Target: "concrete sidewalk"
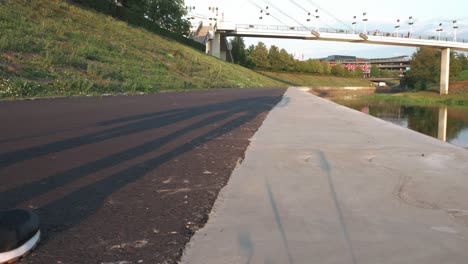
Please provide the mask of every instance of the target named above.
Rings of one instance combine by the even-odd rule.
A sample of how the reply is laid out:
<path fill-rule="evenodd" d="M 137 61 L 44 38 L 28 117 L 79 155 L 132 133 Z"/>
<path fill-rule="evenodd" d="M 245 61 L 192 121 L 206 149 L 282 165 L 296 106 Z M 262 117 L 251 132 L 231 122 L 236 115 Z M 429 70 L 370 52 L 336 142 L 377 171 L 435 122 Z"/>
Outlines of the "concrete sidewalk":
<path fill-rule="evenodd" d="M 287 91 L 282 102 L 274 108 L 252 140 L 242 164 L 234 171 L 228 184 L 219 196 L 210 219 L 205 227 L 197 232 L 185 251 L 182 262 L 191 264 L 276 263 L 324 263 L 367 263 L 371 264 L 426 263 L 468 263 L 468 151 L 355 111 L 314 96 L 294 87 Z"/>

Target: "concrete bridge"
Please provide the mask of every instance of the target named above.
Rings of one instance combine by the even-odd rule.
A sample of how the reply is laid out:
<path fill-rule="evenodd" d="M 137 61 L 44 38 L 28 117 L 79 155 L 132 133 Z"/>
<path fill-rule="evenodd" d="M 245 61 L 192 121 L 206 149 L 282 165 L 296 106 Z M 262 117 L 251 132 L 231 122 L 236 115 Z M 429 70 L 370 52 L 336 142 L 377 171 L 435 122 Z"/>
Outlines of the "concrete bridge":
<path fill-rule="evenodd" d="M 361 43 L 383 45 L 413 47 L 428 47 L 442 49 L 440 89 L 440 94 L 448 94 L 449 82 L 450 54 L 451 50 L 468 52 L 468 40 L 459 39 L 456 41 L 446 38 L 440 38 L 432 36 L 412 35 L 411 36 L 400 34 L 376 32 L 369 32 L 359 33 L 352 30 L 330 29 L 317 29 L 293 26 L 277 26 L 242 24 L 232 24 L 221 22 L 214 25 L 210 31 L 206 42 L 207 48 L 207 53 L 218 58 L 226 59 L 228 51 L 227 47 L 222 43 L 226 43 L 226 37 L 233 36 L 247 37 L 268 38 L 295 39 L 323 41 Z"/>

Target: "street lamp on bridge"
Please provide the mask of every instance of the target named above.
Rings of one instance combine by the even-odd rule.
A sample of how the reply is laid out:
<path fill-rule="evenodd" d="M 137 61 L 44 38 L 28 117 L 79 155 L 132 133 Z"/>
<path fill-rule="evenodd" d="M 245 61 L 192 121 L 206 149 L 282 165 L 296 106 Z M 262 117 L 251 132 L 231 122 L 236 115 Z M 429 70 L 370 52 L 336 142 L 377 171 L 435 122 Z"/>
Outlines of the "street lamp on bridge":
<path fill-rule="evenodd" d="M 363 17 L 362 21 L 364 22 L 364 32 L 363 32 L 366 36 L 367 34 L 367 24 L 368 20 L 367 17 L 367 13 L 365 12 L 363 13 Z"/>
<path fill-rule="evenodd" d="M 399 37 L 399 33 L 400 23 L 400 19 L 397 19 L 396 26 L 395 24 L 396 37 Z"/>
<path fill-rule="evenodd" d="M 319 31 L 319 19 L 320 17 L 318 13 L 319 11 L 317 8 L 315 11 L 315 20 L 316 18 L 315 25 L 315 29 L 318 33 Z"/>
<path fill-rule="evenodd" d="M 455 43 L 457 40 L 457 29 L 459 28 L 457 24 L 457 20 L 453 20 L 454 37 L 453 40 Z"/>
<path fill-rule="evenodd" d="M 441 32 L 443 32 L 442 23 L 439 23 L 439 26 L 436 30 L 437 33 L 438 31 L 438 40 L 440 41 Z"/>
<path fill-rule="evenodd" d="M 311 34 L 314 36 L 318 38 L 320 37 L 319 26 L 319 20 L 320 16 L 318 15 L 318 11 L 320 10 L 316 9 L 315 11 L 314 18 L 314 24 L 315 30 L 314 28 L 311 32 Z M 309 19 L 306 21 L 310 21 L 310 19 Z M 309 12 L 309 16 L 311 15 Z"/>
<path fill-rule="evenodd" d="M 209 20 L 212 21 L 216 21 L 218 20 L 219 12 L 218 14 L 219 8 L 214 6 L 211 6 L 208 8 L 211 13 L 211 16 L 210 14 Z M 210 25 L 211 25 L 211 23 L 210 21 Z"/>
<path fill-rule="evenodd" d="M 266 5 L 265 12 L 262 8 L 260 12 L 261 14 L 261 16 L 259 18 L 260 20 L 263 19 L 263 18 L 262 14 L 266 14 L 264 15 L 268 16 L 271 14 L 268 12 L 269 6 L 267 6 Z"/>
<path fill-rule="evenodd" d="M 196 9 L 196 7 L 194 6 L 186 6 L 185 8 L 188 12 L 189 13 L 190 13 Z M 187 19 L 190 20 L 195 20 L 195 16 L 191 15 L 193 16 L 188 16 Z M 187 15 L 189 15 L 188 13 Z"/>
<path fill-rule="evenodd" d="M 410 30 L 408 38 L 412 38 L 413 33 L 413 29 L 414 21 L 412 16 L 409 17 L 409 21 L 408 23 L 410 27 Z"/>
<path fill-rule="evenodd" d="M 353 15 L 353 20 L 352 24 L 353 28 L 353 34 L 355 34 L 357 21 L 356 18 L 358 17 L 354 16 Z"/>

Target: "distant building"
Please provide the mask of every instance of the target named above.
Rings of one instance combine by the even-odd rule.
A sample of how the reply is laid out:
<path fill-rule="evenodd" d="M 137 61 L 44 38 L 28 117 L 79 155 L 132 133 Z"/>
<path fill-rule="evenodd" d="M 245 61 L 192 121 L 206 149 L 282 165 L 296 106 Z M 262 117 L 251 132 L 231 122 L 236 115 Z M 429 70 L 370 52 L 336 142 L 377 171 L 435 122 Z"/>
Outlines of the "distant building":
<path fill-rule="evenodd" d="M 398 71 L 402 74 L 409 68 L 412 57 L 410 56 L 397 56 L 399 57 L 384 58 L 372 59 L 368 59 L 367 61 L 371 66 L 375 66 L 383 70 L 394 70 Z"/>
<path fill-rule="evenodd" d="M 404 72 L 406 72 L 410 65 L 411 60 L 411 56 L 401 56 L 386 58 L 376 58 L 372 59 L 362 58 L 358 58 L 354 56 L 338 55 L 333 55 L 318 60 L 323 61 L 327 61 L 332 65 L 337 64 L 341 64 L 345 67 L 351 70 L 355 69 L 359 64 L 363 70 L 368 73 L 370 69 L 370 67 L 375 66 L 382 70 L 390 70 L 399 71 L 402 76 Z"/>
<path fill-rule="evenodd" d="M 325 61 L 337 63 L 342 63 L 340 64 L 347 63 L 355 63 L 357 59 L 355 56 L 337 55 L 331 55 L 326 58 L 322 59 L 319 60 L 324 61 Z"/>

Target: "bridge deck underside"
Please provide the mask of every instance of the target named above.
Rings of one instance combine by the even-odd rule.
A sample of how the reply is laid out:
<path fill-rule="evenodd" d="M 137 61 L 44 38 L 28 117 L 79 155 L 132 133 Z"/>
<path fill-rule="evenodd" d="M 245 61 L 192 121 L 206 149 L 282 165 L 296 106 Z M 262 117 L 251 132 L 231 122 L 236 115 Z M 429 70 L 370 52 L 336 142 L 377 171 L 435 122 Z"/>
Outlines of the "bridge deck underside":
<path fill-rule="evenodd" d="M 218 29 L 228 36 L 252 37 L 261 38 L 269 38 L 290 39 L 309 40 L 343 42 L 382 45 L 393 46 L 416 47 L 448 48 L 455 50 L 468 52 L 468 43 L 464 43 L 447 41 L 432 40 L 408 38 L 404 38 L 380 36 L 367 36 L 366 40 L 356 34 L 323 33 L 320 33 L 320 37 L 317 37 L 308 32 L 290 31 L 272 31 L 250 30 L 246 29 L 240 30 L 225 30 L 225 31 Z"/>

